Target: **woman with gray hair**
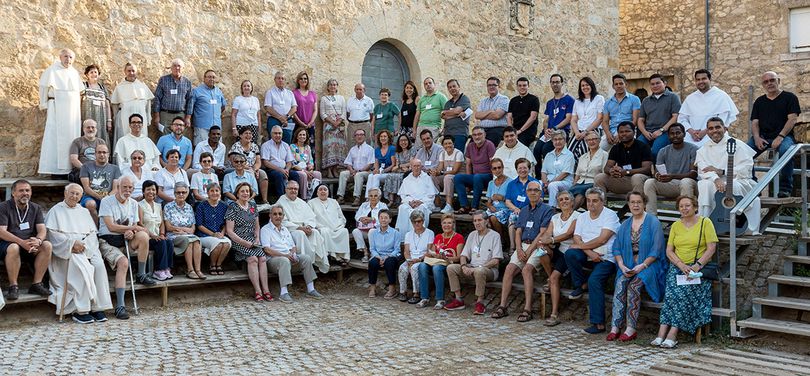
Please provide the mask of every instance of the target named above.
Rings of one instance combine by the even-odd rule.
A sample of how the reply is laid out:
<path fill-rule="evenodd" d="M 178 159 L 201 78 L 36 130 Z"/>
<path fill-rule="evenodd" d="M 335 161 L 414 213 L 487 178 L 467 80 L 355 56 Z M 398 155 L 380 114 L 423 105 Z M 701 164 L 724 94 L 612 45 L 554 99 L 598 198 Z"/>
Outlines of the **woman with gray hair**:
<path fill-rule="evenodd" d="M 541 263 L 547 271 L 552 270 L 549 274 L 549 283 L 542 287 L 546 292 L 550 292 L 551 297 L 552 309 L 550 316 L 545 321 L 544 326 L 555 326 L 559 324 L 558 313 L 562 277 L 568 270 L 564 254 L 571 247 L 577 217 L 581 214 L 573 209 L 573 195 L 567 191 L 559 191 L 556 196 L 556 200 L 561 212 L 554 215 L 545 231 L 541 236 L 540 243 L 547 252 L 547 256 L 541 257 Z"/>
<path fill-rule="evenodd" d="M 322 163 L 321 168 L 326 178 L 338 178 L 337 167 L 342 164 L 348 152 L 345 135 L 346 129 L 345 115 L 347 110 L 345 98 L 338 94 L 338 82 L 334 79 L 329 79 L 326 86 L 326 94 L 320 98 L 320 116 L 323 122 L 322 155 Z"/>
<path fill-rule="evenodd" d="M 203 280 L 207 278 L 201 271 L 201 248 L 200 239 L 194 234 L 196 221 L 193 209 L 186 201 L 190 191 L 189 185 L 183 181 L 175 183 L 173 191 L 175 196 L 175 200 L 167 204 L 164 208 L 164 222 L 167 234 L 167 238 L 173 242 L 175 253 L 177 255 L 184 254 L 187 267 L 187 272 L 186 276 L 191 279 L 201 279 Z"/>
<path fill-rule="evenodd" d="M 154 180 L 154 173 L 151 171 L 143 168 L 145 161 L 145 153 L 141 150 L 134 150 L 130 156 L 130 166 L 123 169 L 122 172 L 122 176 L 130 176 L 134 184 L 134 189 L 131 197 L 137 201 L 141 201 L 144 197 L 142 187 L 143 183 L 148 180 Z"/>
<path fill-rule="evenodd" d="M 378 214 L 380 210 L 387 210 L 388 206 L 384 203 L 380 201 L 381 197 L 381 192 L 379 188 L 372 188 L 367 195 L 368 200 L 360 205 L 355 214 L 356 228 L 352 230 L 352 235 L 355 242 L 357 250 L 363 252 L 364 255 L 361 261 L 366 264 L 369 260 L 369 254 L 365 240 L 368 236 L 370 229 L 379 229 L 379 221 Z"/>
<path fill-rule="evenodd" d="M 409 217 L 412 225 L 412 230 L 407 233 L 404 238 L 404 254 L 405 261 L 400 266 L 398 271 L 399 287 L 400 291 L 398 299 L 403 302 L 407 301 L 411 304 L 415 304 L 419 302 L 419 277 L 418 270 L 419 266 L 424 260 L 425 255 L 435 236 L 432 230 L 428 229 L 424 226 L 425 221 L 424 214 L 420 211 L 412 211 Z M 412 282 L 413 292 L 409 300 L 406 295 L 407 285 L 407 280 L 410 275 Z"/>
<path fill-rule="evenodd" d="M 159 186 L 158 195 L 161 202 L 170 202 L 175 199 L 174 188 L 177 183 L 184 183 L 189 186 L 188 174 L 180 167 L 180 154 L 178 150 L 173 149 L 166 152 L 166 157 L 167 163 L 165 167 L 158 171 L 155 175 L 155 181 Z"/>

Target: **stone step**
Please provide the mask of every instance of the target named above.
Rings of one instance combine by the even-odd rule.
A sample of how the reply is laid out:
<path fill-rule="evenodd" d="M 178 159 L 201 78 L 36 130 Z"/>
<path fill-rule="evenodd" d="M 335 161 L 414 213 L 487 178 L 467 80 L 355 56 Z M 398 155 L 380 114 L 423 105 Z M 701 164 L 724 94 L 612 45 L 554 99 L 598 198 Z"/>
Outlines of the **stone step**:
<path fill-rule="evenodd" d="M 768 278 L 768 283 L 773 284 L 790 285 L 804 287 L 810 287 L 810 278 L 806 277 L 792 276 L 777 275 L 773 275 Z"/>
<path fill-rule="evenodd" d="M 787 261 L 791 262 L 794 264 L 810 264 L 810 256 L 789 255 L 791 256 L 785 256 L 784 260 Z"/>
<path fill-rule="evenodd" d="M 736 322 L 738 327 L 784 333 L 796 335 L 806 336 L 810 337 L 810 324 L 791 321 L 786 321 L 761 318 L 750 318 L 748 319 Z"/>
<path fill-rule="evenodd" d="M 787 297 L 766 297 L 762 298 L 753 298 L 753 304 L 755 305 L 776 307 L 799 310 L 804 311 L 810 311 L 810 300 L 806 299 L 795 298 Z"/>

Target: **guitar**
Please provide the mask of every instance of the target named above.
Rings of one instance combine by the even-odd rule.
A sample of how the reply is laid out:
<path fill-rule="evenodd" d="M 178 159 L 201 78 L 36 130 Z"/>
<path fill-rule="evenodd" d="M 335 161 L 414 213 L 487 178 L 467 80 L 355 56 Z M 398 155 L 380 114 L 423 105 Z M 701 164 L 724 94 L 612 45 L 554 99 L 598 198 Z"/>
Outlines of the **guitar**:
<path fill-rule="evenodd" d="M 725 235 L 733 231 L 739 236 L 743 234 L 747 229 L 747 218 L 743 215 L 737 215 L 734 223 L 730 223 L 729 217 L 731 209 L 744 197 L 733 194 L 734 156 L 736 149 L 736 139 L 730 138 L 727 143 L 728 163 L 726 171 L 726 179 L 725 192 L 715 192 L 715 206 L 709 218 L 714 223 L 715 229 L 717 235 Z"/>

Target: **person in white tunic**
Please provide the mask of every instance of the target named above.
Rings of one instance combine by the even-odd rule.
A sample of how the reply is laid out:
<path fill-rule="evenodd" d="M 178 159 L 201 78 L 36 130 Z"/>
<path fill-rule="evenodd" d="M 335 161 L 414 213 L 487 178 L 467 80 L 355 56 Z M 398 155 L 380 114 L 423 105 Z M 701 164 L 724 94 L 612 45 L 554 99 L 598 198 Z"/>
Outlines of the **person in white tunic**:
<path fill-rule="evenodd" d="M 322 184 L 315 188 L 316 197 L 308 202 L 309 205 L 316 217 L 317 224 L 324 241 L 324 246 L 330 256 L 338 260 L 341 260 L 341 264 L 345 266 L 350 259 L 349 232 L 346 226 L 346 219 L 337 201 L 329 197 L 329 189 L 327 185 Z"/>
<path fill-rule="evenodd" d="M 115 145 L 114 154 L 115 162 L 119 167 L 123 173 L 132 165 L 131 156 L 134 151 L 139 150 L 143 152 L 144 161 L 142 167 L 146 170 L 155 172 L 161 169 L 160 158 L 160 153 L 155 144 L 146 134 L 146 132 L 141 132 L 144 124 L 149 124 L 142 114 L 130 114 L 128 118 L 130 132 L 119 138 Z M 139 134 L 142 136 L 135 136 Z"/>
<path fill-rule="evenodd" d="M 48 230 L 48 239 L 53 245 L 53 256 L 49 267 L 51 295 L 48 300 L 56 306 L 56 313 L 73 314 L 75 322 L 107 321 L 102 312 L 113 308 L 109 290 L 109 284 L 104 262 L 99 251 L 96 226 L 88 210 L 78 204 L 84 191 L 78 184 L 72 183 L 65 187 L 64 200 L 50 209 L 44 222 Z"/>
<path fill-rule="evenodd" d="M 687 133 L 685 141 L 701 146 L 708 142 L 706 123 L 710 117 L 719 117 L 728 128 L 736 120 L 739 111 L 730 96 L 722 90 L 712 85 L 710 71 L 703 69 L 699 69 L 694 74 L 694 80 L 697 90 L 689 95 L 683 103 L 680 109 L 677 121 L 685 126 Z"/>
<path fill-rule="evenodd" d="M 313 264 L 320 272 L 325 273 L 329 271 L 329 263 L 327 255 L 327 251 L 324 242 L 324 238 L 321 234 L 315 214 L 307 203 L 307 202 L 297 197 L 299 186 L 295 180 L 289 180 L 286 186 L 285 195 L 280 197 L 276 204 L 283 208 L 285 215 L 283 225 L 288 228 L 296 244 L 299 245 L 301 252 L 310 256 L 313 260 Z"/>
<path fill-rule="evenodd" d="M 44 71 L 39 82 L 40 109 L 47 110 L 47 116 L 41 150 L 38 170 L 38 174 L 68 174 L 71 169 L 69 157 L 69 149 L 73 140 L 81 136 L 81 91 L 85 89 L 78 72 L 72 65 L 75 58 L 75 53 L 67 48 L 60 51 L 59 60 Z"/>
<path fill-rule="evenodd" d="M 410 213 L 414 210 L 418 210 L 423 213 L 425 221 L 425 227 L 428 227 L 429 217 L 434 208 L 434 200 L 435 196 L 438 192 L 430 177 L 427 173 L 422 171 L 422 161 L 414 157 L 411 161 L 411 174 L 403 180 L 401 187 L 398 193 L 401 198 L 402 203 L 399 207 L 396 225 L 397 230 L 401 233 L 408 233 L 412 228 L 410 220 Z"/>
<path fill-rule="evenodd" d="M 737 148 L 734 155 L 733 188 L 733 194 L 744 196 L 755 188 L 756 182 L 752 178 L 755 151 L 744 142 L 730 137 L 726 132 L 727 128 L 719 117 L 713 117 L 708 120 L 707 128 L 709 141 L 697 151 L 695 163 L 698 170 L 698 192 L 699 214 L 703 216 L 709 216 L 715 207 L 715 192 L 725 192 L 728 163 L 728 156 L 727 147 L 729 140 L 734 140 Z M 761 204 L 760 199 L 756 198 L 744 212 L 748 222 L 748 233 L 758 234 L 761 220 L 760 214 Z"/>
<path fill-rule="evenodd" d="M 143 123 L 148 124 L 151 122 L 151 102 L 154 96 L 148 86 L 137 78 L 137 68 L 132 62 L 127 62 L 124 67 L 125 79 L 118 84 L 115 88 L 110 99 L 114 107 L 115 118 L 114 143 L 117 143 L 123 136 L 132 134 L 136 137 L 147 136 L 146 132 L 142 132 L 142 127 L 138 133 L 134 133 L 130 127 L 130 116 L 134 114 L 141 114 Z"/>

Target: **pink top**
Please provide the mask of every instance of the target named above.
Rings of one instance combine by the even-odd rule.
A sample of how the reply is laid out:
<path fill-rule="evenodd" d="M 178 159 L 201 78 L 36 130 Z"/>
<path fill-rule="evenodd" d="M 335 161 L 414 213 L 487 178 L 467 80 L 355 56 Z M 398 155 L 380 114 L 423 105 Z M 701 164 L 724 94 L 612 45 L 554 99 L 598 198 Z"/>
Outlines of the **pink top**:
<path fill-rule="evenodd" d="M 315 108 L 317 101 L 317 95 L 314 91 L 310 90 L 307 96 L 303 96 L 298 88 L 292 91 L 298 106 L 296 112 L 300 120 L 305 123 L 309 124 L 313 117 L 313 112 Z"/>

